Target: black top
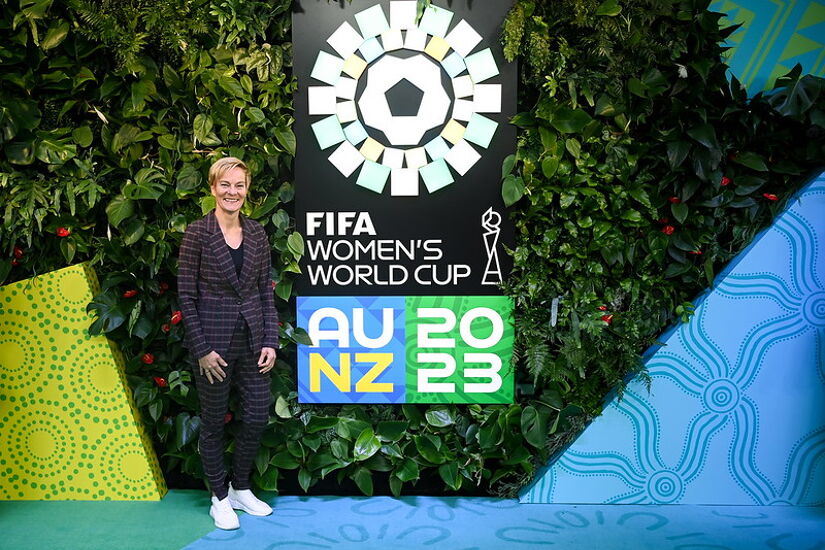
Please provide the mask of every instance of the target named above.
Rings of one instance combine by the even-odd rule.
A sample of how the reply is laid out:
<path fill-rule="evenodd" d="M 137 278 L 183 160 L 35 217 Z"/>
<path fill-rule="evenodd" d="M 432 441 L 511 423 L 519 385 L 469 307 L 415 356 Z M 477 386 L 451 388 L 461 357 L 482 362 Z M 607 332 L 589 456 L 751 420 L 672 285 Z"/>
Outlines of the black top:
<path fill-rule="evenodd" d="M 232 248 L 227 244 L 238 276 L 240 279 L 241 269 L 242 269 L 244 253 L 243 248 L 243 241 L 237 249 Z"/>

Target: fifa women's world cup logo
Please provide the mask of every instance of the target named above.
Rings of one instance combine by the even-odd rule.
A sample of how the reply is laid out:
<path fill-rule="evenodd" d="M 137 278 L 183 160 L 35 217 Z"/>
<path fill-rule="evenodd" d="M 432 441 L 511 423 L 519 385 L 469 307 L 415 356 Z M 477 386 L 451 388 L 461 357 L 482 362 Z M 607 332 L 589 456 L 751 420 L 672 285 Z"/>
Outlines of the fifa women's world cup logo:
<path fill-rule="evenodd" d="M 326 85 L 312 85 L 307 87 L 309 116 L 324 116 L 310 125 L 320 148 L 333 150 L 328 159 L 344 177 L 348 178 L 358 171 L 355 185 L 383 194 L 389 180 L 389 196 L 419 196 L 421 181 L 429 194 L 454 183 L 453 172 L 463 177 L 480 158 L 493 139 L 498 123 L 482 113 L 501 113 L 501 84 L 490 82 L 500 74 L 491 50 L 483 47 L 481 35 L 464 19 L 453 25 L 454 12 L 430 4 L 418 23 L 415 0 L 389 2 L 389 20 L 380 4 L 354 14 L 357 30 L 345 20 L 326 41 L 336 54 L 319 51 L 311 72 L 312 79 Z M 394 93 L 404 101 L 392 101 Z M 451 94 L 441 84 L 449 83 Z"/>

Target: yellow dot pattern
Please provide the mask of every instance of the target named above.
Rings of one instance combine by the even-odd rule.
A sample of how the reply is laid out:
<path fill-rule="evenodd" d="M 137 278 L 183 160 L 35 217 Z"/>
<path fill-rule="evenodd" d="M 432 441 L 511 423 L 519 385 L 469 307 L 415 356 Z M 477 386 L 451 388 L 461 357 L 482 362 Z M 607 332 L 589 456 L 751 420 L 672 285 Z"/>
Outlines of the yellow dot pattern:
<path fill-rule="evenodd" d="M 102 336 L 90 337 L 87 330 L 92 321 L 85 308 L 99 288 L 94 270 L 83 264 L 0 287 L 0 448 L 0 500 L 159 500 L 167 490 L 151 441 L 141 422 L 125 377 L 124 360 L 114 344 Z"/>

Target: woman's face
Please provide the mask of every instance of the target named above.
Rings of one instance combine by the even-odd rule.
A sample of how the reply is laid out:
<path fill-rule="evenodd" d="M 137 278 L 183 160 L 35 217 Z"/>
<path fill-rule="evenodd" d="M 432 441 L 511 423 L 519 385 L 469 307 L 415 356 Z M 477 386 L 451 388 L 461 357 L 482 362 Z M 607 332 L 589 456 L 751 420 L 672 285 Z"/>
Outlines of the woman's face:
<path fill-rule="evenodd" d="M 239 167 L 235 167 L 225 172 L 212 186 L 211 191 L 212 195 L 216 198 L 216 207 L 226 213 L 231 214 L 239 212 L 243 205 L 247 192 L 246 173 Z"/>

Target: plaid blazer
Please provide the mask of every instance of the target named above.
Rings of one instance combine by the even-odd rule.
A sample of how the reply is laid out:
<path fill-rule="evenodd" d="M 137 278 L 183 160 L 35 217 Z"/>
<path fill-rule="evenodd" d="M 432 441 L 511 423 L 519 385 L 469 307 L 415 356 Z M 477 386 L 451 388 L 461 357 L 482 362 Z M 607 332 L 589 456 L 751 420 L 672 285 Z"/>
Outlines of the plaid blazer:
<path fill-rule="evenodd" d="M 253 352 L 265 346 L 277 349 L 279 332 L 277 311 L 274 302 L 271 274 L 271 254 L 267 235 L 260 224 L 241 215 L 244 253 L 240 279 L 213 210 L 207 216 L 190 224 L 185 231 L 180 250 L 178 273 L 178 294 L 186 335 L 186 345 L 196 360 L 215 350 L 222 358 L 226 356 L 239 313 L 244 317 L 249 327 Z"/>

